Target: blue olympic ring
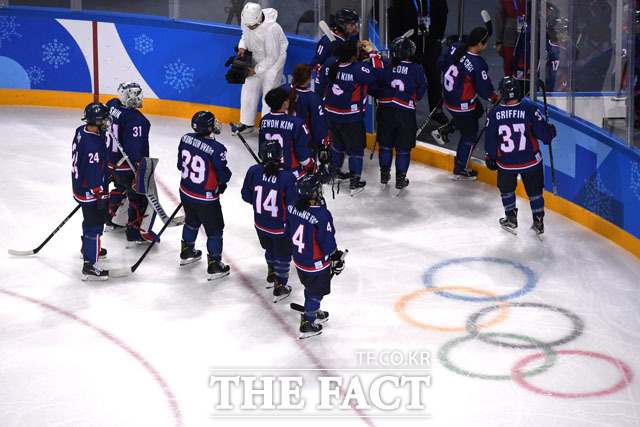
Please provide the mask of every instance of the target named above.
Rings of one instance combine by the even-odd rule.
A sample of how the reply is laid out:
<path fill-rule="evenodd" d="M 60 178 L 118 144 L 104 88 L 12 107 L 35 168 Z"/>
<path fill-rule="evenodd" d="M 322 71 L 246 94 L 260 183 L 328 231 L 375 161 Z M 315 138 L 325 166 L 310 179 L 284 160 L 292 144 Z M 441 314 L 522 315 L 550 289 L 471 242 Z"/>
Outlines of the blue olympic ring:
<path fill-rule="evenodd" d="M 482 302 L 499 301 L 516 298 L 529 292 L 537 285 L 537 279 L 535 273 L 527 267 L 519 263 L 505 259 L 488 257 L 469 257 L 449 260 L 432 266 L 423 276 L 423 282 L 426 287 L 431 288 L 441 286 L 433 283 L 433 277 L 437 271 L 444 267 L 454 264 L 479 261 L 484 262 L 490 262 L 508 265 L 512 266 L 521 271 L 527 277 L 527 283 L 522 289 L 507 295 L 492 297 L 470 297 L 457 295 L 444 291 L 438 291 L 433 293 L 449 298 L 473 302 Z"/>

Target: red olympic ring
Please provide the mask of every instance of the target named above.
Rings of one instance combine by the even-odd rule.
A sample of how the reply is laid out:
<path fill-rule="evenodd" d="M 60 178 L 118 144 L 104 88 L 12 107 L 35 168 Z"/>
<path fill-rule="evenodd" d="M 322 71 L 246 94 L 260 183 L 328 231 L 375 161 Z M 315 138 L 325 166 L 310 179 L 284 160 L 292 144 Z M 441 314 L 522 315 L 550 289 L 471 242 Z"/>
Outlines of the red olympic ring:
<path fill-rule="evenodd" d="M 583 398 L 599 396 L 613 393 L 622 389 L 629 385 L 633 378 L 633 373 L 630 367 L 620 360 L 601 354 L 592 352 L 577 350 L 559 350 L 555 352 L 559 355 L 564 354 L 571 354 L 588 356 L 608 361 L 619 369 L 623 377 L 620 381 L 611 387 L 600 391 L 585 393 L 563 393 L 545 390 L 528 383 L 523 377 L 522 370 L 525 366 L 534 360 L 545 357 L 545 353 L 540 353 L 529 356 L 516 363 L 511 371 L 512 378 L 520 385 L 529 390 L 540 394 L 562 398 Z"/>

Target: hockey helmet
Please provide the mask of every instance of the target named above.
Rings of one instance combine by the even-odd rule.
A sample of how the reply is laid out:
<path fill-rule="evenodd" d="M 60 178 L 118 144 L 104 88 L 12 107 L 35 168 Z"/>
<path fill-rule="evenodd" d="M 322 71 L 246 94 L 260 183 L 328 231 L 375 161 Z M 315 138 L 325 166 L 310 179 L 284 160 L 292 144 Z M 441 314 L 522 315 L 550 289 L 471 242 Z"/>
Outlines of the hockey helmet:
<path fill-rule="evenodd" d="M 568 41 L 569 21 L 567 18 L 558 18 L 548 24 L 548 32 L 550 37 L 554 42 L 559 43 L 564 43 Z"/>
<path fill-rule="evenodd" d="M 118 97 L 122 105 L 127 108 L 138 108 L 142 107 L 143 95 L 142 89 L 138 83 L 132 82 L 126 82 L 119 85 L 117 91 Z"/>
<path fill-rule="evenodd" d="M 520 86 L 519 82 L 514 78 L 510 76 L 506 76 L 500 81 L 499 86 L 499 90 L 501 97 L 501 101 L 506 103 L 507 102 L 521 99 Z"/>
<path fill-rule="evenodd" d="M 331 174 L 326 165 L 322 164 L 319 164 L 315 173 L 315 175 L 321 184 L 327 184 L 332 181 L 330 180 L 332 179 Z"/>
<path fill-rule="evenodd" d="M 218 122 L 213 113 L 209 111 L 203 110 L 204 111 L 199 111 L 192 116 L 191 125 L 192 129 L 198 134 L 203 134 L 208 135 L 213 131 L 214 133 L 219 134 L 221 130 L 216 131 L 216 122 Z"/>
<path fill-rule="evenodd" d="M 267 140 L 263 148 L 262 158 L 264 163 L 280 163 L 282 158 L 283 151 L 282 147 L 278 141 L 274 140 Z"/>
<path fill-rule="evenodd" d="M 249 2 L 244 5 L 241 14 L 241 22 L 248 27 L 263 23 L 264 18 L 261 6 L 256 3 Z"/>
<path fill-rule="evenodd" d="M 360 18 L 357 12 L 349 8 L 342 8 L 336 12 L 335 21 L 337 30 L 347 36 L 350 36 L 357 33 L 358 29 L 357 27 L 360 21 Z M 357 28 L 352 32 L 347 31 L 347 27 L 348 23 L 353 25 Z"/>
<path fill-rule="evenodd" d="M 84 115 L 82 119 L 84 121 L 89 125 L 103 127 L 108 124 L 111 120 L 111 116 L 108 108 L 104 104 L 97 102 L 92 102 L 85 107 L 84 111 Z"/>
<path fill-rule="evenodd" d="M 403 36 L 399 36 L 392 41 L 391 46 L 391 52 L 393 57 L 402 60 L 410 57 L 414 55 L 416 48 L 415 43 L 408 38 Z"/>
<path fill-rule="evenodd" d="M 307 174 L 296 182 L 296 187 L 299 197 L 307 199 L 313 199 L 318 200 L 322 198 L 322 185 L 318 179 L 315 175 Z"/>

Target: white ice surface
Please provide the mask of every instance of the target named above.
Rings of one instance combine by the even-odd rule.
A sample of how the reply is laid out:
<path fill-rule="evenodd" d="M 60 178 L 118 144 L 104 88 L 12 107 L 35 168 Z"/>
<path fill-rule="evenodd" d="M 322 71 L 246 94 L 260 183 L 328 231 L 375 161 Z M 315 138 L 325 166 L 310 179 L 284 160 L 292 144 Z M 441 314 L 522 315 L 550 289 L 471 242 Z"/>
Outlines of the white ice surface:
<path fill-rule="evenodd" d="M 640 389 L 637 377 L 619 391 L 603 396 L 572 399 L 536 394 L 510 380 L 487 380 L 453 373 L 439 362 L 438 353 L 448 341 L 466 336 L 468 332 L 445 332 L 420 328 L 403 321 L 394 308 L 401 297 L 424 288 L 422 277 L 428 269 L 442 262 L 468 257 L 501 258 L 524 265 L 534 272 L 537 284 L 532 291 L 510 301 L 548 304 L 570 311 L 584 321 L 584 332 L 575 340 L 554 348 L 598 353 L 625 362 L 636 375 L 640 372 L 640 261 L 610 241 L 553 212 L 547 211 L 545 240 L 541 243 L 529 228 L 531 219 L 527 200 L 518 199 L 520 227 L 518 237 L 504 232 L 497 223 L 502 211 L 498 189 L 479 183 L 452 182 L 448 172 L 414 163 L 409 170 L 410 186 L 399 199 L 379 190 L 377 161 L 365 175 L 369 185 L 363 193 L 351 199 L 345 189 L 332 200 L 330 187 L 325 186 L 326 201 L 334 217 L 339 247 L 350 249 L 345 272 L 333 281 L 332 292 L 321 305 L 332 314 L 322 335 L 302 342 L 297 337 L 299 315 L 288 308 L 289 301 L 303 302 L 302 288 L 292 268 L 293 296 L 274 306 L 265 284 L 266 266 L 253 228 L 251 207 L 240 200 L 239 190 L 252 159 L 241 143 L 226 130 L 218 139 L 227 146 L 229 165 L 234 175 L 221 201 L 225 218 L 224 259 L 233 269 L 229 278 L 207 282 L 204 262 L 178 267 L 181 228 L 169 228 L 134 275 L 101 283 L 81 282 L 79 253 L 81 213 L 76 215 L 37 256 L 22 258 L 7 255 L 7 249 L 34 249 L 75 206 L 70 187 L 71 140 L 82 115 L 81 110 L 1 106 L 0 111 L 0 236 L 0 426 L 109 426 L 320 425 L 345 425 L 510 426 L 615 427 L 640 425 Z M 353 369 L 395 368 L 359 364 L 358 352 L 373 351 L 379 356 L 383 351 L 430 352 L 432 384 L 422 392 L 425 411 L 316 411 L 317 376 L 329 374 L 318 369 L 338 369 L 330 373 L 347 379 L 358 374 L 364 383 L 374 376 L 404 372 L 366 372 Z M 303 375 L 308 402 L 304 411 L 215 411 L 218 389 L 208 386 L 210 374 L 249 375 L 248 368 L 260 368 L 256 374 Z M 609 388 L 621 379 L 621 372 L 607 361 L 582 355 L 561 355 L 547 372 L 527 378 L 532 385 L 562 393 L 587 393 Z M 178 139 L 190 129 L 188 120 L 151 116 L 151 154 L 161 159 L 156 173 L 161 202 L 168 213 L 177 206 L 179 174 L 176 165 Z M 518 291 L 527 280 L 519 270 L 507 265 L 479 261 L 447 265 L 433 275 L 437 285 L 471 287 L 501 295 Z M 541 350 L 511 349 L 471 339 L 451 349 L 448 358 L 462 369 L 488 375 L 508 375 L 514 363 Z M 503 321 L 482 331 L 518 334 L 544 341 L 558 340 L 570 333 L 571 323 L 562 313 L 542 308 L 512 307 Z M 425 291 L 407 303 L 405 312 L 420 323 L 463 329 L 468 315 L 496 303 L 460 301 Z M 106 269 L 131 266 L 142 253 L 142 248 L 125 249 L 124 233 L 106 233 L 102 240 L 110 255 L 102 264 Z M 211 415 L 278 416 L 265 419 L 215 418 Z M 383 395 L 388 404 L 398 393 L 387 383 Z M 430 415 L 429 420 L 396 417 L 407 415 Z M 499 312 L 494 310 L 480 319 L 486 322 Z M 450 291 L 463 296 L 479 296 L 466 291 Z M 540 358 L 525 369 L 540 367 Z M 256 149 L 256 135 L 247 138 Z M 204 250 L 202 233 L 196 245 Z M 364 418 L 382 414 L 395 418 Z M 303 418 L 337 416 L 344 418 Z"/>

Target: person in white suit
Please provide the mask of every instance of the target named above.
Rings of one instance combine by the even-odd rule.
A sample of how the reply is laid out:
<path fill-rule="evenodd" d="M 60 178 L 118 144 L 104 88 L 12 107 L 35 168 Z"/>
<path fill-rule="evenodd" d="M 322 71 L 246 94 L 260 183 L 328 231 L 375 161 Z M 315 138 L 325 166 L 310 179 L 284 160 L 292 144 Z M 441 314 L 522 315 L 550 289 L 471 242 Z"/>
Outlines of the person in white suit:
<path fill-rule="evenodd" d="M 286 60 L 286 53 L 288 45 L 288 41 L 280 25 L 276 22 L 278 14 L 277 10 L 270 8 L 262 9 L 259 4 L 248 2 L 242 9 L 241 20 L 242 36 L 238 46 L 238 56 L 243 56 L 246 50 L 252 52 L 256 67 L 251 68 L 241 91 L 241 104 L 240 123 L 238 123 L 238 132 L 243 134 L 251 133 L 254 129 L 257 107 L 261 94 L 265 94 L 270 90 L 279 86 Z M 262 115 L 269 114 L 270 110 L 263 98 Z"/>

